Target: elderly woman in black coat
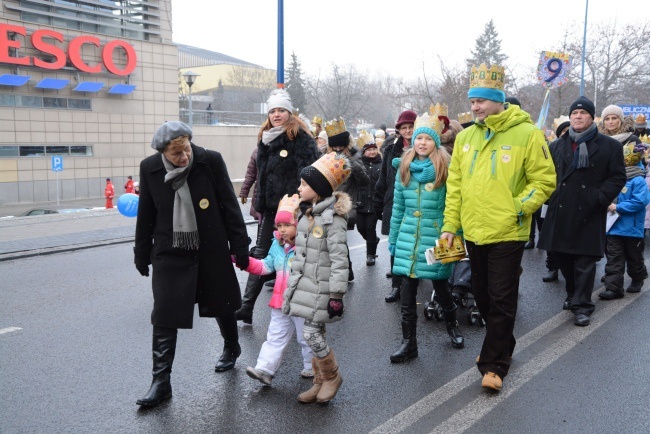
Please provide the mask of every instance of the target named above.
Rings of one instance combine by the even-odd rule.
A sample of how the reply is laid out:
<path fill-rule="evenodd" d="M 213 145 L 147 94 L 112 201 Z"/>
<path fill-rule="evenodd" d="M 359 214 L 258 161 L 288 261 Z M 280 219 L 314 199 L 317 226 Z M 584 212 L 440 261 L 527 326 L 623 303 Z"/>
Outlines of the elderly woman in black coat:
<path fill-rule="evenodd" d="M 151 146 L 159 152 L 141 161 L 140 169 L 140 192 L 134 251 L 136 268 L 144 276 L 149 276 L 149 264 L 153 269 L 152 283 L 154 302 L 151 320 L 153 327 L 153 379 L 149 392 L 136 403 L 143 406 L 155 406 L 172 395 L 170 377 L 175 351 L 178 328 L 193 328 L 194 305 L 198 303 L 200 317 L 215 317 L 224 340 L 224 350 L 215 367 L 216 372 L 232 369 L 240 352 L 235 312 L 241 305 L 240 289 L 232 264 L 231 255 L 235 257 L 237 266 L 245 269 L 248 264 L 248 238 L 245 224 L 223 159 L 219 153 L 198 147 L 191 143 L 192 130 L 182 122 L 173 121 L 164 123 L 154 134 Z"/>
<path fill-rule="evenodd" d="M 300 171 L 318 159 L 319 153 L 309 128 L 298 116 L 294 116 L 292 102 L 287 92 L 279 89 L 272 92 L 267 102 L 268 116 L 258 134 L 257 179 L 256 194 L 254 207 L 262 216 L 258 229 L 255 247 L 251 249 L 251 255 L 259 260 L 267 257 L 273 238 L 275 216 L 280 201 L 285 194 L 291 195 L 297 192 L 300 181 Z M 254 305 L 265 282 L 274 278 L 275 273 L 265 276 L 249 275 L 244 294 L 241 308 L 236 313 L 237 319 L 251 325 Z"/>

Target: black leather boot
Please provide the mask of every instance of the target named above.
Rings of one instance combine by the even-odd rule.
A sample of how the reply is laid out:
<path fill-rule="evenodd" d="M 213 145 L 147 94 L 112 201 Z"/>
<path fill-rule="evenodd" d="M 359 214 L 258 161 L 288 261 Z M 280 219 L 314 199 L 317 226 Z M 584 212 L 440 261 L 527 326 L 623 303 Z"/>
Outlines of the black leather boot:
<path fill-rule="evenodd" d="M 252 316 L 255 303 L 262 289 L 264 282 L 259 275 L 250 274 L 248 278 L 243 298 L 241 307 L 235 312 L 236 320 L 241 321 L 247 324 L 252 324 Z"/>
<path fill-rule="evenodd" d="M 215 366 L 215 372 L 223 372 L 234 368 L 237 359 L 241 353 L 241 348 L 238 342 L 238 332 L 235 314 L 228 314 L 216 318 L 222 336 L 224 340 L 224 346 L 223 351 Z"/>
<path fill-rule="evenodd" d="M 413 358 L 418 357 L 418 352 L 416 336 L 416 324 L 410 324 L 402 323 L 403 340 L 399 349 L 389 357 L 392 363 L 401 363 Z"/>
<path fill-rule="evenodd" d="M 387 303 L 391 303 L 399 300 L 400 298 L 400 288 L 398 287 L 393 287 L 389 295 L 384 298 Z"/>
<path fill-rule="evenodd" d="M 170 376 L 175 353 L 177 337 L 177 329 L 160 327 L 154 327 L 153 332 L 152 347 L 153 369 L 152 368 L 153 379 L 149 390 L 143 398 L 137 400 L 137 405 L 148 407 L 156 406 L 165 400 L 171 398 L 172 394 L 172 389 L 170 380 Z"/>
<path fill-rule="evenodd" d="M 544 277 L 542 278 L 543 282 L 550 282 L 557 281 L 558 279 L 558 270 L 556 269 L 554 270 L 549 270 L 548 274 Z"/>
<path fill-rule="evenodd" d="M 447 332 L 451 340 L 452 346 L 459 349 L 464 347 L 464 338 L 460 331 L 458 327 L 458 322 L 456 318 L 456 310 L 455 308 L 452 310 L 444 313 Z"/>
<path fill-rule="evenodd" d="M 375 264 L 375 254 L 372 254 L 368 253 L 367 256 L 366 265 L 369 266 L 374 266 Z"/>

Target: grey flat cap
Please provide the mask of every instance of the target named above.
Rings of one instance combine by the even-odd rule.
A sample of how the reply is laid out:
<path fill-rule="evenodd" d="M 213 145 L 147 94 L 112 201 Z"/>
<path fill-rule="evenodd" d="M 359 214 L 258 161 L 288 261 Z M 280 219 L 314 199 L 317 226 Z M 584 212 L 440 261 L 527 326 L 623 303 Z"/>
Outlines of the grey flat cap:
<path fill-rule="evenodd" d="M 169 121 L 161 125 L 157 130 L 152 138 L 151 147 L 160 152 L 162 152 L 170 141 L 178 137 L 185 135 L 189 136 L 190 141 L 192 137 L 192 131 L 190 127 L 184 123 L 179 121 Z"/>

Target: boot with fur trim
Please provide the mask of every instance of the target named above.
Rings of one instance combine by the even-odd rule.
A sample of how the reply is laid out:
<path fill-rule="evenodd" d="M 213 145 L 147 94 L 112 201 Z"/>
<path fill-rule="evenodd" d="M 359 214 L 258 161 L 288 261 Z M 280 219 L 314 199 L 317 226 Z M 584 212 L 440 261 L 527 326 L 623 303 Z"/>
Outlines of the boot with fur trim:
<path fill-rule="evenodd" d="M 319 392 L 318 392 L 316 401 L 319 403 L 327 403 L 335 397 L 341 385 L 343 380 L 338 367 L 333 350 L 330 350 L 330 353 L 325 357 L 318 360 L 321 377 L 323 382 Z"/>
<path fill-rule="evenodd" d="M 315 403 L 317 400 L 317 396 L 321 388 L 323 381 L 321 376 L 320 367 L 318 363 L 319 359 L 316 357 L 312 358 L 313 382 L 313 386 L 308 390 L 298 395 L 298 400 L 302 403 Z"/>

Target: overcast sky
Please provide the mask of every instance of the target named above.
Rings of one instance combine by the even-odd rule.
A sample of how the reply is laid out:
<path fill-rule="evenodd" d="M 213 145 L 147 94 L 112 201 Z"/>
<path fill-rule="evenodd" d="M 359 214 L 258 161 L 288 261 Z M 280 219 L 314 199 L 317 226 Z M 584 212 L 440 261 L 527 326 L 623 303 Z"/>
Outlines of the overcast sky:
<path fill-rule="evenodd" d="M 284 32 L 285 66 L 293 50 L 301 62 L 303 70 L 307 75 L 327 74 L 331 64 L 355 64 L 360 71 L 386 73 L 396 77 L 412 78 L 422 75 L 423 63 L 428 73 L 435 73 L 440 58 L 450 65 L 462 65 L 488 21 L 492 18 L 502 43 L 502 51 L 510 57 L 509 66 L 520 72 L 535 68 L 541 51 L 555 48 L 567 27 L 577 27 L 581 35 L 585 14 L 585 0 L 505 0 L 499 1 L 371 0 L 284 0 Z M 233 1 L 189 0 L 172 0 L 173 41 L 222 53 L 272 69 L 277 68 L 277 0 L 237 0 Z M 650 8 L 645 0 L 589 0 L 588 24 L 615 22 L 619 25 L 633 25 L 649 18 Z M 579 68 L 579 61 L 573 64 Z"/>

